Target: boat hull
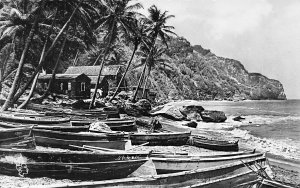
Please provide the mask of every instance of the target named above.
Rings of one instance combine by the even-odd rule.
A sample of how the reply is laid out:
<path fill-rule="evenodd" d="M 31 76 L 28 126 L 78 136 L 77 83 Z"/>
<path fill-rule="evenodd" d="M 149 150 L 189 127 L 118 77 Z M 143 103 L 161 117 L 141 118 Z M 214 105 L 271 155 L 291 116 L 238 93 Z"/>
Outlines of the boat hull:
<path fill-rule="evenodd" d="M 141 159 L 137 160 L 130 160 L 122 161 L 104 162 L 82 163 L 65 163 L 43 162 L 29 162 L 17 164 L 13 164 L 6 162 L 0 162 L 0 173 L 2 174 L 15 176 L 28 177 L 47 177 L 59 179 L 64 179 L 87 180 L 104 180 L 111 179 L 124 178 L 133 172 L 147 161 L 147 159 Z"/>
<path fill-rule="evenodd" d="M 84 182 L 76 184 L 60 184 L 49 186 L 54 188 L 63 187 L 105 187 L 146 188 L 167 188 L 171 187 L 175 188 L 180 187 L 186 187 L 217 188 L 215 187 L 230 188 L 236 186 L 243 187 L 247 187 L 250 185 L 240 186 L 239 185 L 254 181 L 258 179 L 256 172 L 251 171 L 245 164 L 252 167 L 258 163 L 262 168 L 266 166 L 266 159 L 263 157 L 258 159 L 241 162 L 241 161 L 221 166 L 203 169 L 200 169 L 175 173 L 150 176 L 144 176 L 133 178 L 128 178 L 116 180 L 101 181 L 89 182 Z"/>
<path fill-rule="evenodd" d="M 47 137 L 49 137 L 57 139 L 77 140 L 87 140 L 91 141 L 108 140 L 122 140 L 126 139 L 127 136 L 123 134 L 113 134 L 95 133 L 79 133 L 65 132 L 48 130 L 36 129 L 34 127 L 33 132 L 34 136 Z"/>
<path fill-rule="evenodd" d="M 193 142 L 192 140 L 191 145 L 201 148 L 210 149 L 210 150 L 225 151 L 239 151 L 238 142 L 232 142 L 224 141 L 212 140 L 201 138 L 193 138 Z"/>
<path fill-rule="evenodd" d="M 36 144 L 42 146 L 59 148 L 68 149 L 73 149 L 75 148 L 69 145 L 73 145 L 82 147 L 84 145 L 97 147 L 113 149 L 124 150 L 129 149 L 131 146 L 131 141 L 129 140 L 119 140 L 111 141 L 103 140 L 97 141 L 77 140 L 56 139 L 55 138 L 45 137 L 35 136 L 35 140 Z"/>
<path fill-rule="evenodd" d="M 1 115 L 0 113 L 0 120 L 10 122 L 14 122 L 26 124 L 56 124 L 68 122 L 70 121 L 70 118 L 62 118 L 64 117 L 57 118 L 59 117 L 42 116 L 42 117 L 37 114 L 35 117 L 35 115 L 17 114 L 10 113 L 12 114 L 6 114 L 2 113 Z"/>
<path fill-rule="evenodd" d="M 172 145 L 176 146 L 185 145 L 187 142 L 189 138 L 191 133 L 189 132 L 176 132 L 172 133 L 151 133 L 147 134 L 141 133 L 135 133 L 130 135 L 130 139 L 132 140 L 132 144 L 134 145 L 138 145 L 143 144 L 148 142 L 150 143 L 146 145 Z"/>
<path fill-rule="evenodd" d="M 145 152 L 136 153 L 120 152 L 100 152 L 78 151 L 60 151 L 46 150 L 46 151 L 23 149 L 8 149 L 0 148 L 0 158 L 2 158 L 6 156 L 16 156 L 20 155 L 30 160 L 37 162 L 56 162 L 71 163 L 94 162 L 98 162 L 117 161 L 131 159 L 143 159 L 149 155 L 149 153 Z"/>
<path fill-rule="evenodd" d="M 188 170 L 201 169 L 218 166 L 232 163 L 237 162 L 243 160 L 253 160 L 263 156 L 265 154 L 261 153 L 255 153 L 257 154 L 252 154 L 240 155 L 234 156 L 209 158 L 197 157 L 188 158 L 183 156 L 184 157 L 176 158 L 158 158 L 156 157 L 152 158 L 158 174 L 178 172 Z"/>

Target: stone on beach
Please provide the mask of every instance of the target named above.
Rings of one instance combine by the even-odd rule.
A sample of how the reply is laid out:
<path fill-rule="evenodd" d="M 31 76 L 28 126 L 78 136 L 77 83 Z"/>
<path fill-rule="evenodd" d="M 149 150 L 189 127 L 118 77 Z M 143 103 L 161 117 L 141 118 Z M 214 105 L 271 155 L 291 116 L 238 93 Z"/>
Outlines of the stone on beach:
<path fill-rule="evenodd" d="M 224 112 L 220 111 L 215 111 L 205 110 L 201 112 L 201 117 L 204 122 L 225 122 L 227 118 Z"/>
<path fill-rule="evenodd" d="M 202 106 L 198 105 L 174 105 L 170 103 L 167 104 L 163 106 L 160 106 L 153 110 L 151 114 L 152 115 L 157 116 L 155 115 L 160 115 L 167 118 L 180 121 L 181 120 L 189 120 L 201 121 L 201 117 L 200 113 L 205 110 L 204 109 Z"/>

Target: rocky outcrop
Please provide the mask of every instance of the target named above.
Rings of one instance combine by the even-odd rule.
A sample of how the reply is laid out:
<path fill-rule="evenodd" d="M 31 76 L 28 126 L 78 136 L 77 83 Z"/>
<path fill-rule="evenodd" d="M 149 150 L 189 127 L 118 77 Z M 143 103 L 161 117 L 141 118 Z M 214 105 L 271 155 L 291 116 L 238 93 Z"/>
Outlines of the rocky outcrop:
<path fill-rule="evenodd" d="M 203 110 L 205 109 L 201 106 L 197 105 L 179 105 L 168 103 L 168 104 L 161 106 L 157 107 L 154 109 L 152 111 L 151 115 L 155 116 L 160 115 L 167 118 L 175 120 L 186 120 L 190 121 L 192 120 L 197 121 L 201 121 L 202 120 L 201 116 L 201 112 L 205 111 Z"/>
<path fill-rule="evenodd" d="M 201 117 L 204 122 L 214 122 L 216 123 L 225 122 L 227 118 L 225 115 L 225 113 L 221 111 L 217 111 L 203 110 L 205 111 L 201 112 Z"/>
<path fill-rule="evenodd" d="M 254 100 L 267 99 L 284 100 L 286 98 L 282 84 L 276 80 L 270 79 L 258 73 L 249 73 L 245 68 L 242 63 L 236 60 L 227 58 L 220 57 L 214 54 L 209 50 L 205 49 L 199 45 L 192 46 L 187 40 L 181 37 L 170 40 L 169 47 L 164 58 L 170 62 L 168 68 L 163 68 L 158 66 L 152 69 L 150 80 L 151 86 L 157 93 L 157 98 L 172 100 L 184 99 L 207 100 Z M 135 86 L 138 79 L 140 69 L 131 71 L 129 82 Z"/>

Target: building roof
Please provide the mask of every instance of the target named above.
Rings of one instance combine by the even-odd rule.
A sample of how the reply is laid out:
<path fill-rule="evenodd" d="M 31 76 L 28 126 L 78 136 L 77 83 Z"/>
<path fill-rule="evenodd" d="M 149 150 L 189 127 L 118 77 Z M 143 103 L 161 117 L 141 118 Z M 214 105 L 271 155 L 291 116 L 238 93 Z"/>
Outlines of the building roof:
<path fill-rule="evenodd" d="M 66 80 L 75 79 L 80 76 L 82 75 L 87 76 L 84 74 L 56 74 L 55 77 L 55 79 Z M 39 75 L 39 78 L 37 79 L 42 80 L 46 80 L 51 79 L 52 75 L 53 74 L 45 74 L 43 75 Z"/>
<path fill-rule="evenodd" d="M 83 73 L 88 76 L 98 76 L 100 68 L 100 66 L 70 66 L 65 73 L 66 74 L 79 74 Z M 109 65 L 111 66 L 107 66 L 103 67 L 101 75 L 106 76 L 115 76 L 119 73 L 121 66 L 119 65 Z"/>

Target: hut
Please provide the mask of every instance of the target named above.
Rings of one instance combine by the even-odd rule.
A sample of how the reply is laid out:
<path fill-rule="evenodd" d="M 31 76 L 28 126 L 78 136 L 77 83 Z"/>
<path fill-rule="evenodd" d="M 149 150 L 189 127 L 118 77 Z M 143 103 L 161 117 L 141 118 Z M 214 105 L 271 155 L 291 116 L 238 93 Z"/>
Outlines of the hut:
<path fill-rule="evenodd" d="M 91 79 L 87 76 L 84 74 L 57 74 L 56 73 L 55 78 L 51 92 L 54 93 L 60 94 L 64 94 L 69 96 L 69 98 L 76 99 L 85 99 L 90 98 Z M 50 78 L 51 80 L 52 74 L 45 74 L 39 76 L 38 81 L 42 88 L 45 90 L 47 89 Z"/>
<path fill-rule="evenodd" d="M 101 96 L 104 97 L 108 95 L 108 91 L 114 89 L 118 84 L 122 76 L 122 69 L 121 71 L 122 66 L 118 65 L 108 65 L 102 68 L 102 70 L 98 88 L 101 89 Z M 71 66 L 66 70 L 65 74 L 78 74 L 82 73 L 88 76 L 91 80 L 91 88 L 94 88 L 96 84 L 98 76 L 100 70 L 100 66 Z M 124 81 L 121 86 L 123 90 L 127 88 L 126 81 Z"/>

